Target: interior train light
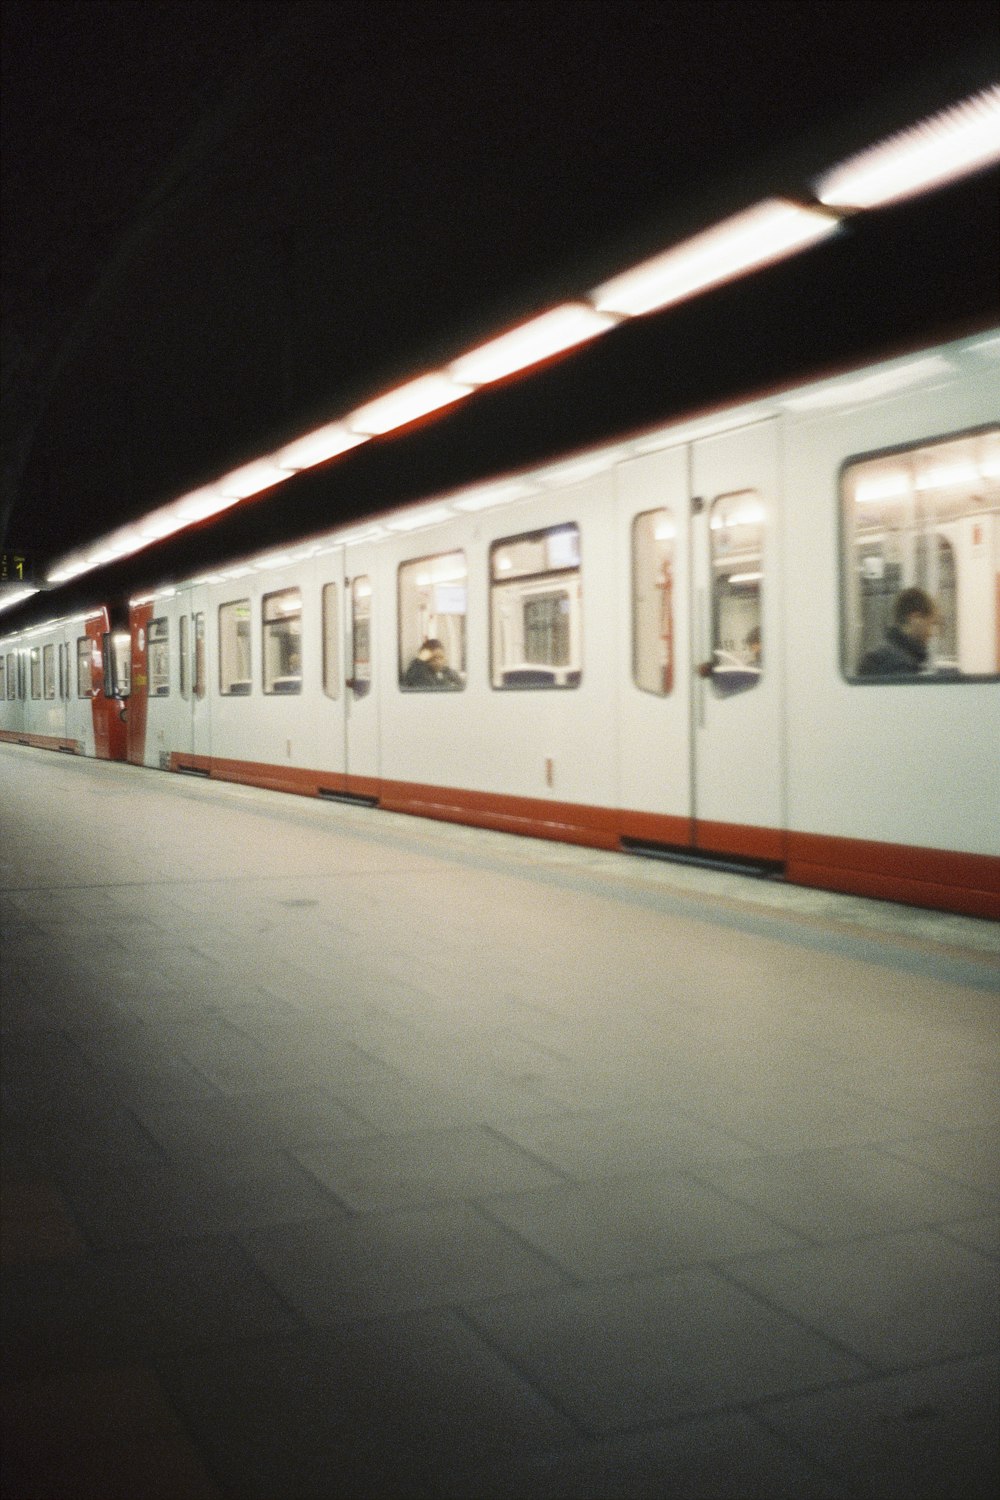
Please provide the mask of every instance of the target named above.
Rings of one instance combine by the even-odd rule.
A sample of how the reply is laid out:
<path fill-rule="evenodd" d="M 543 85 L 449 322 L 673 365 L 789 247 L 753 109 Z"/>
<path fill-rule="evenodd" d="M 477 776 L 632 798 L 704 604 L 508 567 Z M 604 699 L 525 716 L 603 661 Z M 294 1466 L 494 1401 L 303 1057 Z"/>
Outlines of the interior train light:
<path fill-rule="evenodd" d="M 888 472 L 872 478 L 861 481 L 857 486 L 854 497 L 856 504 L 869 504 L 880 503 L 886 500 L 897 499 L 909 494 L 911 489 L 911 480 L 908 472 L 899 470 Z"/>
<path fill-rule="evenodd" d="M 348 430 L 341 422 L 334 422 L 306 434 L 279 451 L 274 458 L 279 467 L 292 471 L 307 469 L 353 448 L 367 441 L 366 435 Z"/>
<path fill-rule="evenodd" d="M 859 153 L 832 169 L 817 184 L 817 198 L 831 207 L 865 209 L 888 204 L 943 185 L 1000 161 L 1000 84 L 979 93 Z"/>
<path fill-rule="evenodd" d="M 827 211 L 781 199 L 769 199 L 709 229 L 599 286 L 589 297 L 596 310 L 634 317 L 674 304 L 708 288 L 725 283 L 753 270 L 798 252 L 837 231 L 841 220 Z"/>
<path fill-rule="evenodd" d="M 448 366 L 448 372 L 455 380 L 475 386 L 484 385 L 531 366 L 608 331 L 620 321 L 615 315 L 599 311 L 585 303 L 569 303 L 557 307 L 469 352 Z"/>
<path fill-rule="evenodd" d="M 455 402 L 472 393 L 473 386 L 458 383 L 445 373 L 433 373 L 421 377 L 391 391 L 352 413 L 345 422 L 353 433 L 365 436 L 381 435 Z"/>

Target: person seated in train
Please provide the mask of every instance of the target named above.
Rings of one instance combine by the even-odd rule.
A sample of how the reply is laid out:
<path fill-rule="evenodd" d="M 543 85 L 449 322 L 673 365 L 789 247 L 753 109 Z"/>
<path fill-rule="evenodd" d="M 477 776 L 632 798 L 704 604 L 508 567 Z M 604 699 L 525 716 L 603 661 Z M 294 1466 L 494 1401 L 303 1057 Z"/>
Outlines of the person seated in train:
<path fill-rule="evenodd" d="M 930 639 L 940 625 L 937 607 L 932 597 L 920 588 L 911 587 L 900 591 L 893 606 L 892 623 L 885 631 L 883 643 L 862 657 L 858 670 L 860 677 L 878 677 L 916 674 L 925 668 L 928 659 Z"/>
<path fill-rule="evenodd" d="M 755 625 L 747 632 L 744 643 L 745 647 L 746 664 L 749 669 L 758 671 L 762 670 L 762 637 L 759 625 Z"/>
<path fill-rule="evenodd" d="M 422 644 L 417 654 L 410 663 L 401 680 L 403 686 L 421 689 L 459 689 L 464 685 L 458 673 L 448 666 L 445 649 L 441 641 L 436 638 L 426 638 Z"/>

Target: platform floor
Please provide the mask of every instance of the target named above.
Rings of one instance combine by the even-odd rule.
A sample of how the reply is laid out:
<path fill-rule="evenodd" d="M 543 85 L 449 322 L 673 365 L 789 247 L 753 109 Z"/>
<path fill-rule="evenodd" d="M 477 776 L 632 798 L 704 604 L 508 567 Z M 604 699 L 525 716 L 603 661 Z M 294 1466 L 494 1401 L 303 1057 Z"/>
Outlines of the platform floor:
<path fill-rule="evenodd" d="M 970 1500 L 997 1492 L 1000 1181 L 997 1162 L 1000 932 L 990 924 L 786 888 L 781 885 L 0 745 L 0 968 L 3 1040 L 3 1403 L 6 1500 L 324 1500 L 390 1496 L 520 1500 L 818 1500 L 822 1497 Z"/>

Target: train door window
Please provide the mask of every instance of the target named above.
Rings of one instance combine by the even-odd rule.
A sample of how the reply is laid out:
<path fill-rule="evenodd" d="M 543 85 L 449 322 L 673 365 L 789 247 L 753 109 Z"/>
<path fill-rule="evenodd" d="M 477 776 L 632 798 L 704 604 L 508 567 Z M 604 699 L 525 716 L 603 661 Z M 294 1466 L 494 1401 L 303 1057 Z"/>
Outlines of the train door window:
<path fill-rule="evenodd" d="M 41 695 L 41 652 L 39 646 L 30 649 L 30 694 L 32 699 L 39 699 Z"/>
<path fill-rule="evenodd" d="M 322 587 L 322 657 L 323 689 L 326 696 L 332 699 L 339 698 L 340 674 L 340 639 L 338 593 L 337 584 L 331 582 Z"/>
<path fill-rule="evenodd" d="M 712 576 L 712 683 L 722 695 L 758 687 L 763 668 L 762 600 L 765 511 L 760 495 L 752 489 L 718 496 L 711 506 L 709 527 Z"/>
<path fill-rule="evenodd" d="M 491 612 L 491 684 L 496 689 L 563 688 L 577 687 L 581 679 L 582 651 L 580 550 L 578 526 L 571 523 L 496 541 L 490 548 Z"/>
<path fill-rule="evenodd" d="M 263 687 L 266 694 L 299 694 L 302 688 L 301 589 L 291 588 L 265 595 L 262 602 L 263 658 Z"/>
<path fill-rule="evenodd" d="M 673 577 L 676 528 L 671 512 L 666 508 L 638 514 L 633 521 L 632 536 L 633 679 L 640 690 L 661 696 L 669 695 L 673 686 L 674 633 L 673 610 Z"/>
<path fill-rule="evenodd" d="M 371 618 L 372 588 L 369 575 L 359 575 L 351 581 L 351 650 L 352 654 L 350 686 L 356 697 L 363 697 L 370 691 L 372 668 Z"/>
<path fill-rule="evenodd" d="M 467 570 L 464 552 L 457 551 L 418 559 L 402 564 L 398 572 L 399 622 L 399 686 L 406 691 L 462 690 L 466 684 L 466 644 Z"/>
<path fill-rule="evenodd" d="M 219 688 L 222 695 L 246 696 L 250 694 L 252 681 L 251 636 L 251 607 L 249 598 L 227 602 L 219 607 Z"/>
<path fill-rule="evenodd" d="M 178 648 L 179 688 L 181 697 L 187 701 L 190 697 L 190 623 L 189 616 L 183 612 L 178 618 Z"/>
<path fill-rule="evenodd" d="M 842 663 L 849 680 L 934 678 L 940 681 L 1000 675 L 1000 427 L 848 462 L 842 472 L 843 557 Z"/>
<path fill-rule="evenodd" d="M 159 617 L 150 621 L 147 632 L 148 652 L 149 696 L 169 696 L 169 625 L 167 617 Z"/>
<path fill-rule="evenodd" d="M 43 647 L 43 697 L 48 700 L 54 700 L 56 695 L 55 644 L 48 644 Z"/>
<path fill-rule="evenodd" d="M 130 636 L 124 632 L 116 632 L 102 636 L 104 677 L 104 693 L 107 698 L 124 698 L 130 695 Z"/>
<path fill-rule="evenodd" d="M 58 696 L 61 701 L 67 696 L 66 689 L 66 672 L 65 653 L 66 649 L 64 644 L 60 643 L 58 647 Z"/>
<path fill-rule="evenodd" d="M 0 701 L 6 700 L 6 657 L 0 655 Z"/>
<path fill-rule="evenodd" d="M 91 650 L 89 637 L 84 636 L 77 639 L 77 698 L 90 698 L 92 694 L 91 669 Z"/>
<path fill-rule="evenodd" d="M 201 700 L 205 697 L 207 680 L 206 667 L 205 617 L 204 612 L 199 612 L 194 615 L 194 649 L 193 672 L 193 691 L 195 699 Z"/>

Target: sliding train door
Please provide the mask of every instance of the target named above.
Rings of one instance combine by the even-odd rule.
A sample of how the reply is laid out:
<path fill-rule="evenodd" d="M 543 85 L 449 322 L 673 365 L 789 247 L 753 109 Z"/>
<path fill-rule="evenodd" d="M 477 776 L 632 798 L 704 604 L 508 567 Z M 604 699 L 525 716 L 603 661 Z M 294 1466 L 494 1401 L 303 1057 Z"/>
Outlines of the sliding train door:
<path fill-rule="evenodd" d="M 631 659 L 619 716 L 622 834 L 626 840 L 776 861 L 783 859 L 784 798 L 779 591 L 777 563 L 778 431 L 774 422 L 762 422 L 721 435 L 640 456 L 618 467 L 616 478 L 620 553 L 619 576 L 630 581 L 620 592 L 620 633 Z"/>
<path fill-rule="evenodd" d="M 780 613 L 778 424 L 766 421 L 697 442 L 691 448 L 691 593 L 693 661 L 691 711 L 693 845 L 701 850 L 778 861 L 784 859 L 785 789 L 782 723 L 783 644 Z"/>

